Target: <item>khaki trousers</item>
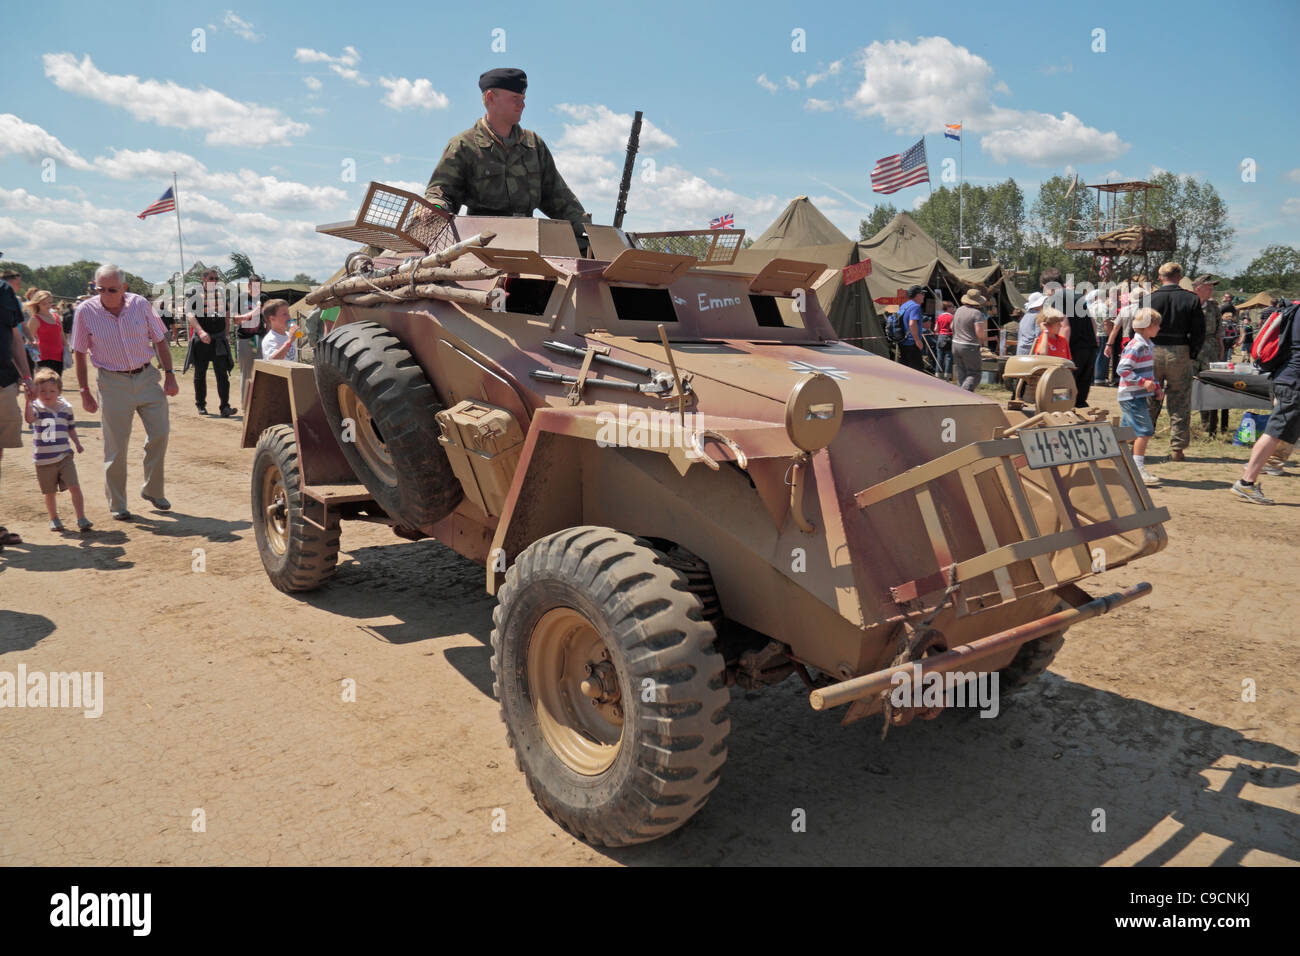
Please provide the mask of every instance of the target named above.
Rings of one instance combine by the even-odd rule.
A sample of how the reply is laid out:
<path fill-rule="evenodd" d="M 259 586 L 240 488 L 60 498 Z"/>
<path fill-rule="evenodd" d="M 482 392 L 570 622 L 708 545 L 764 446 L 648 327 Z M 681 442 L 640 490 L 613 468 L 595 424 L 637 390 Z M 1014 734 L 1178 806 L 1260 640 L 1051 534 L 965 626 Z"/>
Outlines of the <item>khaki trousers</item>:
<path fill-rule="evenodd" d="M 97 369 L 97 382 L 101 417 L 106 495 L 110 511 L 129 511 L 126 494 L 127 456 L 134 416 L 138 413 L 144 425 L 146 436 L 143 465 L 145 481 L 141 491 L 153 497 L 164 497 L 164 462 L 169 432 L 169 406 L 163 390 L 161 373 L 157 367 L 153 366 L 134 375 Z"/>
<path fill-rule="evenodd" d="M 1190 440 L 1190 403 L 1193 372 L 1189 346 L 1167 346 L 1155 345 L 1153 351 L 1154 366 L 1153 373 L 1155 381 L 1163 386 L 1169 409 L 1171 432 L 1170 446 L 1174 450 L 1186 450 Z M 1148 396 L 1149 411 L 1153 426 L 1157 423 L 1164 401 Z"/>

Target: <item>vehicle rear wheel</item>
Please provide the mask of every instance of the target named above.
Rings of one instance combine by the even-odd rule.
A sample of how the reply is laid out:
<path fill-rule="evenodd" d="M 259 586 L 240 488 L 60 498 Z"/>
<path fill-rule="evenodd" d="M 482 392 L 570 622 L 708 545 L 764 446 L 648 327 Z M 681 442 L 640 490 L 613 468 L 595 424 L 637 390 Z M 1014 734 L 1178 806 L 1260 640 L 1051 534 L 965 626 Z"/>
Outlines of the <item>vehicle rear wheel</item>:
<path fill-rule="evenodd" d="M 305 519 L 302 508 L 301 474 L 293 426 L 281 424 L 265 429 L 257 443 L 252 473 L 251 494 L 252 517 L 256 541 L 265 570 L 274 586 L 286 593 L 316 589 L 335 573 L 340 543 L 340 529 L 336 518 L 323 530 Z"/>
<path fill-rule="evenodd" d="M 729 728 L 724 660 L 715 648 L 716 631 L 690 578 L 648 542 L 607 528 L 576 527 L 544 537 L 526 548 L 507 572 L 495 612 L 492 636 L 494 689 L 515 757 L 539 806 L 568 832 L 594 845 L 619 846 L 649 841 L 679 828 L 702 807 L 720 779 Z"/>
<path fill-rule="evenodd" d="M 438 439 L 441 432 L 434 416 L 444 408 L 421 368 L 398 338 L 378 323 L 362 321 L 339 326 L 318 344 L 315 360 L 315 377 L 324 413 L 358 479 L 390 516 L 408 526 L 424 530 L 451 513 L 462 497 L 462 488 Z"/>
<path fill-rule="evenodd" d="M 1063 645 L 1066 631 L 1062 630 L 1050 633 L 1021 645 L 1017 654 L 1007 666 L 998 672 L 1000 689 L 1011 690 L 1025 686 L 1032 682 L 1047 669 Z"/>

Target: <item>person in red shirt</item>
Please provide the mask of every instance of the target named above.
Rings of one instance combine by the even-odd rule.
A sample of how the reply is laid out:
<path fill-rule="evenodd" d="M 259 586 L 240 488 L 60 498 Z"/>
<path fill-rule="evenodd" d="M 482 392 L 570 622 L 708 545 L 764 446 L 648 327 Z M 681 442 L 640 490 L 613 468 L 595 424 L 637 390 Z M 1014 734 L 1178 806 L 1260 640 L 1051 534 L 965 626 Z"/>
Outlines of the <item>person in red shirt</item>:
<path fill-rule="evenodd" d="M 935 342 L 937 357 L 937 366 L 936 374 L 944 380 L 951 381 L 953 368 L 952 334 L 953 312 L 953 303 L 945 300 L 941 311 L 936 317 L 934 327 L 936 337 Z"/>
<path fill-rule="evenodd" d="M 1038 322 L 1041 330 L 1033 349 L 1034 355 L 1047 355 L 1072 359 L 1068 340 L 1060 332 L 1065 317 L 1062 312 L 1051 307 L 1045 307 L 1039 313 Z"/>
<path fill-rule="evenodd" d="M 64 334 L 60 319 L 51 311 L 52 301 L 52 294 L 44 289 L 31 293 L 25 308 L 31 315 L 27 328 L 30 335 L 37 344 L 39 355 L 39 366 L 50 368 L 61 376 L 64 368 Z"/>

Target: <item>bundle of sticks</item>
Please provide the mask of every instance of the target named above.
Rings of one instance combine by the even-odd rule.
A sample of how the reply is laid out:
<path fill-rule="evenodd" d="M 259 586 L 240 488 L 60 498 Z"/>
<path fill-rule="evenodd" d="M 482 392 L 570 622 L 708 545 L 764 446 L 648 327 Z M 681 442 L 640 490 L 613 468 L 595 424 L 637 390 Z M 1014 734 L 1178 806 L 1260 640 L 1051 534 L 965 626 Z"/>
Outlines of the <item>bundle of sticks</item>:
<path fill-rule="evenodd" d="M 440 284 L 449 281 L 470 281 L 496 278 L 501 274 L 499 270 L 485 267 L 470 270 L 449 268 L 448 264 L 458 259 L 475 248 L 486 246 L 497 235 L 488 229 L 442 250 L 417 259 L 411 258 L 395 267 L 375 272 L 358 272 L 322 286 L 308 294 L 305 299 L 308 304 L 328 308 L 346 303 L 364 306 L 432 298 L 487 307 L 489 291 L 465 289 Z"/>

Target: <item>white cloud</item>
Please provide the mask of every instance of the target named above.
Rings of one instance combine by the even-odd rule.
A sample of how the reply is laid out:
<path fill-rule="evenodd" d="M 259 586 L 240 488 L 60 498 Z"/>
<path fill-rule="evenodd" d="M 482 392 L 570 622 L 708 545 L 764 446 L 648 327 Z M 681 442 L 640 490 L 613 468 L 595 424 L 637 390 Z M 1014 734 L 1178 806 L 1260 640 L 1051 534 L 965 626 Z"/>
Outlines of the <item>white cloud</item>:
<path fill-rule="evenodd" d="M 88 54 L 79 62 L 72 53 L 52 53 L 43 55 L 45 74 L 60 89 L 124 109 L 138 120 L 181 129 L 200 129 L 206 131 L 206 142 L 211 145 L 258 146 L 269 144 L 283 145 L 309 131 L 308 124 L 293 121 L 276 109 L 243 103 L 209 88 L 191 89 L 171 81 L 141 80 L 138 76 L 107 74 L 96 68 Z"/>
<path fill-rule="evenodd" d="M 33 195 L 23 190 L 0 189 L 0 243 L 12 245 L 21 241 L 26 261 L 33 264 L 57 264 L 83 258 L 120 263 L 125 269 L 150 281 L 166 278 L 178 267 L 175 225 L 154 217 L 143 221 L 136 219 L 137 209 L 100 207 L 93 204 Z M 279 219 L 262 212 L 233 212 L 220 202 L 192 190 L 182 193 L 182 220 L 186 223 L 185 248 L 187 259 L 225 264 L 232 248 L 247 252 L 263 275 L 287 278 L 301 271 L 329 274 L 347 253 L 346 244 L 315 232 L 314 222 L 296 219 Z"/>
<path fill-rule="evenodd" d="M 388 179 L 378 180 L 388 185 L 413 193 L 419 196 L 423 196 L 428 182 L 423 183 L 419 182 Z"/>
<path fill-rule="evenodd" d="M 1281 210 L 1285 216 L 1300 217 L 1300 198 L 1288 198 L 1282 203 Z"/>
<path fill-rule="evenodd" d="M 313 91 L 319 91 L 323 85 L 322 81 L 316 77 L 312 76 L 305 76 L 303 80 L 306 86 Z"/>
<path fill-rule="evenodd" d="M 833 104 L 828 100 L 813 98 L 808 98 L 805 102 L 803 107 L 806 111 L 817 112 L 831 112 L 834 108 Z"/>
<path fill-rule="evenodd" d="M 395 154 L 391 155 L 383 155 L 382 160 L 385 165 L 391 165 L 399 163 L 401 160 L 400 154 Z"/>
<path fill-rule="evenodd" d="M 631 129 L 633 118 L 631 114 L 614 112 L 604 105 L 581 105 L 561 103 L 555 109 L 577 121 L 577 125 L 565 122 L 563 135 L 557 148 L 597 153 L 624 152 Z M 678 142 L 644 117 L 639 137 L 639 150 L 647 152 L 676 147 Z"/>
<path fill-rule="evenodd" d="M 258 42 L 263 39 L 262 35 L 256 33 L 252 24 L 244 20 L 231 10 L 226 10 L 223 21 L 223 25 L 242 38 L 251 42 Z"/>
<path fill-rule="evenodd" d="M 841 73 L 843 65 L 843 60 L 838 60 L 831 63 L 824 73 L 813 73 L 808 75 L 805 79 L 805 86 L 809 88 L 831 76 L 836 76 Z"/>
<path fill-rule="evenodd" d="M 331 71 L 343 78 L 360 86 L 366 87 L 370 85 L 355 68 L 361 58 L 355 47 L 349 45 L 344 47 L 342 53 L 336 57 L 323 52 L 308 48 L 296 48 L 294 56 L 296 61 L 306 63 L 326 63 Z"/>
<path fill-rule="evenodd" d="M 801 87 L 799 81 L 788 75 L 787 74 L 784 78 L 785 85 L 787 89 L 798 91 Z"/>
<path fill-rule="evenodd" d="M 394 110 L 415 109 L 446 109 L 449 104 L 448 96 L 434 89 L 431 81 L 425 78 L 420 78 L 413 81 L 403 77 L 395 78 L 380 78 L 380 84 L 388 91 L 382 99 L 384 105 Z"/>
<path fill-rule="evenodd" d="M 347 193 L 335 186 L 314 186 L 257 173 L 245 168 L 229 172 L 211 172 L 203 163 L 185 153 L 144 150 L 113 149 L 112 155 L 96 157 L 93 164 L 96 170 L 116 180 L 129 180 L 141 178 L 169 178 L 174 171 L 178 173 L 181 186 L 181 201 L 183 210 L 189 186 L 224 195 L 238 204 L 263 209 L 330 209 L 347 200 Z"/>
<path fill-rule="evenodd" d="M 765 73 L 759 75 L 756 80 L 758 85 L 770 93 L 775 93 L 779 88 L 777 84 L 769 80 Z"/>
<path fill-rule="evenodd" d="M 0 115 L 0 156 L 14 155 L 37 164 L 47 158 L 51 158 L 72 168 L 82 170 L 89 168 L 89 163 L 55 136 L 37 125 L 25 122 L 14 114 L 4 113 Z"/>
<path fill-rule="evenodd" d="M 981 146 L 1000 163 L 1013 159 L 1033 165 L 1060 165 L 1063 161 L 1098 162 L 1118 157 L 1129 148 L 1115 132 L 1104 132 L 1086 125 L 1072 113 L 1053 114 L 1004 108 L 994 103 L 993 93 L 1010 93 L 1004 84 L 996 80 L 989 62 L 944 37 L 922 37 L 913 43 L 902 41 L 875 42 L 863 50 L 858 61 L 863 77 L 848 104 L 859 116 L 877 118 L 899 133 L 914 134 L 941 130 L 944 124 L 960 117 L 965 130 L 982 134 Z"/>
<path fill-rule="evenodd" d="M 1054 166 L 1068 159 L 1096 161 L 1117 158 L 1129 148 L 1114 131 L 1103 133 L 1085 125 L 1071 113 L 1065 112 L 1059 118 L 1049 114 L 1024 112 L 1018 115 L 1016 124 L 983 134 L 980 146 L 1001 164 L 1013 159 L 1033 165 Z"/>
<path fill-rule="evenodd" d="M 1042 72 L 1047 75 L 1054 75 L 1060 73 L 1072 73 L 1074 68 L 1072 62 L 1067 59 L 1063 63 L 1055 64 L 1051 64 L 1043 68 Z"/>
<path fill-rule="evenodd" d="M 1300 183 L 1300 168 L 1296 168 L 1287 172 L 1285 175 L 1286 180 L 1293 183 Z"/>

